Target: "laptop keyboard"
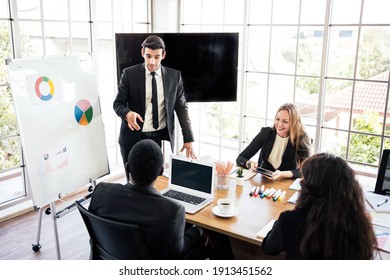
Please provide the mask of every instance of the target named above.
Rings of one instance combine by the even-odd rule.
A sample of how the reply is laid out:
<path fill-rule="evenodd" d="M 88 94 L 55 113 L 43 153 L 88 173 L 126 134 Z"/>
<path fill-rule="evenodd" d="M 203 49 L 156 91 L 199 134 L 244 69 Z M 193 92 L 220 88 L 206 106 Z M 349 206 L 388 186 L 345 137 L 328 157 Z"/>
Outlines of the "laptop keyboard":
<path fill-rule="evenodd" d="M 199 197 L 192 195 L 191 195 L 181 192 L 173 190 L 170 190 L 165 193 L 162 195 L 171 198 L 172 198 L 186 202 L 192 204 L 197 205 L 206 199 L 204 198 Z"/>

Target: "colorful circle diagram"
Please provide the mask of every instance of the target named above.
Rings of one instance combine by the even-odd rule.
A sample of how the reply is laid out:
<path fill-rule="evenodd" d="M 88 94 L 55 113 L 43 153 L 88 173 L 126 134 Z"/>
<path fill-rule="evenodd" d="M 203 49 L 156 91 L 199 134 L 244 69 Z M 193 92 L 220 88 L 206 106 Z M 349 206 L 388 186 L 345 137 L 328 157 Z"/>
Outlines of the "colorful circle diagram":
<path fill-rule="evenodd" d="M 74 111 L 75 118 L 78 123 L 83 126 L 85 126 L 89 124 L 92 120 L 93 116 L 93 108 L 89 101 L 85 99 L 80 99 L 75 106 Z"/>
<path fill-rule="evenodd" d="M 47 77 L 43 76 L 37 79 L 35 83 L 35 91 L 37 95 L 41 100 L 46 101 L 50 100 L 54 95 L 55 89 L 54 90 L 54 86 L 53 82 Z"/>

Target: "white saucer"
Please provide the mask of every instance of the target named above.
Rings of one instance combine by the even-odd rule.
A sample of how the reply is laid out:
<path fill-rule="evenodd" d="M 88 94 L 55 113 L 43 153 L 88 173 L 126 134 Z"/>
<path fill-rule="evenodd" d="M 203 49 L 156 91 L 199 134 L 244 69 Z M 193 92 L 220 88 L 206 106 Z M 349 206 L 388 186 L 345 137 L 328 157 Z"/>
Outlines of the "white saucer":
<path fill-rule="evenodd" d="M 231 217 L 235 216 L 239 213 L 239 209 L 237 207 L 233 207 L 231 212 L 229 213 L 221 213 L 218 206 L 215 206 L 212 210 L 213 214 L 217 215 L 215 216 L 224 217 Z"/>

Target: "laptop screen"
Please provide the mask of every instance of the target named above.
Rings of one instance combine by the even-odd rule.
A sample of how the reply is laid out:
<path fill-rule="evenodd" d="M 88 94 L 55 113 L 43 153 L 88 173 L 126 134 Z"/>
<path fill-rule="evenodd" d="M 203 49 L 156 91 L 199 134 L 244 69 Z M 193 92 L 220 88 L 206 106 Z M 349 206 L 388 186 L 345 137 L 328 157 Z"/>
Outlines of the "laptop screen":
<path fill-rule="evenodd" d="M 171 156 L 171 164 L 170 185 L 174 185 L 191 189 L 211 194 L 213 186 L 213 175 L 214 171 L 213 164 L 209 163 L 206 163 L 186 158 Z"/>
<path fill-rule="evenodd" d="M 384 149 L 382 153 L 382 155 L 378 172 L 375 189 L 374 193 L 385 195 L 390 195 L 390 149 Z"/>

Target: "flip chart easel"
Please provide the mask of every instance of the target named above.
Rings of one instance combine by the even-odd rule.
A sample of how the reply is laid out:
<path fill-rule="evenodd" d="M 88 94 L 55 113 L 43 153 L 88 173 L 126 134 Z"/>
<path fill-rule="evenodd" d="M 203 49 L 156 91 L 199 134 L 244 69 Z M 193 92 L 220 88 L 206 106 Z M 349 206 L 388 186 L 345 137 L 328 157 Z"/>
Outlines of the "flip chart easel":
<path fill-rule="evenodd" d="M 57 223 L 57 219 L 67 214 L 71 211 L 75 209 L 76 203 L 73 203 L 60 211 L 56 212 L 55 202 L 51 202 L 49 207 L 44 211 L 46 215 L 51 215 L 52 217 L 55 240 L 56 247 L 57 259 L 61 260 L 61 255 L 60 248 L 58 230 Z M 42 225 L 42 220 L 43 208 L 39 208 L 39 218 L 38 222 L 37 241 L 35 244 L 32 244 L 32 249 L 35 253 L 41 249 L 40 240 Z M 91 186 L 88 188 L 91 193 L 80 199 L 79 202 L 82 203 L 90 199 L 93 190 L 96 186 L 96 181 L 91 181 Z"/>
<path fill-rule="evenodd" d="M 104 130 L 96 81 L 91 54 L 86 54 L 28 59 L 7 60 L 6 63 L 16 111 L 24 158 L 33 199 L 34 206 L 40 209 L 44 206 L 50 204 L 55 232 L 58 244 L 56 220 L 59 216 L 56 212 L 54 202 L 65 195 L 78 190 L 87 184 L 109 173 L 109 169 Z M 59 259 L 59 244 L 57 245 Z M 40 223 L 38 238 L 40 234 Z"/>

